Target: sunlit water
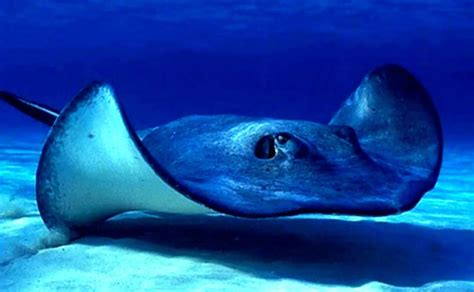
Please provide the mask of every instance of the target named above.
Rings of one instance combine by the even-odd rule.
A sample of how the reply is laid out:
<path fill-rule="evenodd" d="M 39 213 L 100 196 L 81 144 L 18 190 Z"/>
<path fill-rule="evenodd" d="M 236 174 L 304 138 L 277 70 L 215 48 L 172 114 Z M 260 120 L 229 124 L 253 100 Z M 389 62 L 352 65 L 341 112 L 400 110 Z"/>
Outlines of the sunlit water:
<path fill-rule="evenodd" d="M 459 143 L 446 146 L 441 174 L 435 189 L 427 194 L 413 210 L 397 216 L 372 218 L 310 215 L 272 220 L 244 220 L 224 216 L 210 217 L 168 216 L 134 213 L 119 217 L 102 225 L 90 235 L 66 245 L 46 230 L 36 209 L 34 185 L 36 165 L 40 154 L 42 136 L 29 136 L 0 137 L 0 290 L 45 289 L 71 289 L 108 288 L 125 290 L 130 288 L 171 289 L 254 289 L 269 290 L 280 289 L 349 288 L 390 290 L 399 287 L 422 287 L 426 289 L 474 289 L 474 165 L 472 145 Z"/>
<path fill-rule="evenodd" d="M 387 62 L 401 64 L 413 73 L 429 91 L 440 115 L 447 142 L 441 174 L 437 185 L 413 210 L 397 216 L 371 218 L 309 215 L 270 220 L 245 220 L 225 216 L 199 217 L 133 213 L 120 216 L 91 231 L 89 235 L 66 244 L 61 237 L 48 232 L 39 216 L 35 199 L 35 172 L 46 130 L 9 107 L 0 104 L 0 291 L 65 290 L 219 290 L 292 291 L 330 289 L 388 290 L 411 287 L 445 291 L 474 291 L 474 118 L 474 57 L 474 1 L 408 0 L 204 1 L 182 0 L 164 1 L 50 0 L 36 1 L 0 1 L 0 89 L 61 109 L 84 86 L 97 78 L 113 85 L 132 124 L 142 129 L 193 114 L 236 114 L 327 122 L 368 71 Z"/>

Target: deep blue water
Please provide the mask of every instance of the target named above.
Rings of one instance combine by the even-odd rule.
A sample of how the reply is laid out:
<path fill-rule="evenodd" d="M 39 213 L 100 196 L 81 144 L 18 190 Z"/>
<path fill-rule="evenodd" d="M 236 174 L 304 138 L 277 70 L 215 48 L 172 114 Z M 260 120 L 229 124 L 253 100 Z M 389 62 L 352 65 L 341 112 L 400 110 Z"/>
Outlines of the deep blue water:
<path fill-rule="evenodd" d="M 307 119 L 325 123 L 370 69 L 385 63 L 399 63 L 413 72 L 430 92 L 440 112 L 446 136 L 472 140 L 474 129 L 472 110 L 474 106 L 474 4 L 470 1 L 429 1 L 425 0 L 379 1 L 235 1 L 114 1 L 82 1 L 74 4 L 67 1 L 6 1 L 0 5 L 0 87 L 60 108 L 83 87 L 94 79 L 105 80 L 113 85 L 134 125 L 139 128 L 156 125 L 189 114 L 235 113 L 244 115 Z M 34 125 L 13 111 L 2 107 L 1 121 L 7 128 Z"/>
<path fill-rule="evenodd" d="M 84 86 L 97 79 L 111 83 L 135 128 L 140 129 L 164 123 L 186 115 L 228 113 L 327 122 L 369 70 L 386 63 L 398 63 L 413 72 L 429 91 L 440 114 L 446 140 L 446 149 L 440 177 L 436 188 L 427 194 L 414 210 L 397 216 L 370 218 L 335 216 L 308 216 L 256 223 L 225 217 L 219 219 L 126 217 L 117 224 L 113 221 L 93 236 L 56 248 L 58 241 L 49 237 L 39 217 L 34 198 L 35 168 L 48 129 L 0 103 L 0 286 L 0 290 L 23 290 L 50 287 L 84 289 L 113 287 L 119 290 L 164 287 L 184 289 L 213 288 L 283 290 L 358 287 L 362 289 L 387 290 L 397 287 L 474 288 L 474 219 L 472 211 L 474 202 L 474 1 L 415 0 L 309 1 L 165 1 L 87 0 L 73 3 L 61 0 L 21 0 L 0 2 L 0 88 L 60 109 Z"/>

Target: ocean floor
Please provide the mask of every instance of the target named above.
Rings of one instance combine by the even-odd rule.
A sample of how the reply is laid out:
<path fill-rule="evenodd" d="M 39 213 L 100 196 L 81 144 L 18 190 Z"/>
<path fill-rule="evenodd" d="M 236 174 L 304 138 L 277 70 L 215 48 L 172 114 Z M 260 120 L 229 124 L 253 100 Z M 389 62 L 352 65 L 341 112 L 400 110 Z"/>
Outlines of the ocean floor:
<path fill-rule="evenodd" d="M 36 207 L 34 185 L 36 164 L 40 154 L 42 137 L 23 139 L 0 136 L 0 291 L 65 290 L 111 290 L 115 291 L 136 289 L 165 290 L 241 290 L 278 291 L 326 290 L 391 291 L 421 289 L 428 291 L 474 291 L 474 154 L 471 145 L 447 145 L 442 171 L 436 188 L 425 196 L 415 209 L 401 215 L 375 218 L 309 215 L 267 220 L 251 220 L 220 216 L 180 216 L 134 212 L 118 216 L 98 226 L 89 235 L 68 243 L 61 236 L 51 233 L 44 227 Z"/>

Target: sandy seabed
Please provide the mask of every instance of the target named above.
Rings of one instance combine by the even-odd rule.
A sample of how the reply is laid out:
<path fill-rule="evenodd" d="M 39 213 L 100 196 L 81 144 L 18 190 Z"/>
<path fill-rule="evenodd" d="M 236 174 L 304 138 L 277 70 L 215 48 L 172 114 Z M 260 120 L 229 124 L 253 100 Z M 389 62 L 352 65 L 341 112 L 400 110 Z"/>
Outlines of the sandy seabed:
<path fill-rule="evenodd" d="M 98 226 L 89 235 L 66 244 L 60 236 L 50 233 L 44 226 L 39 215 L 34 197 L 35 170 L 41 147 L 38 139 L 27 140 L 0 136 L 0 291 L 103 290 L 118 291 L 139 290 L 189 290 L 193 291 L 226 290 L 289 291 L 316 290 L 396 291 L 401 290 L 450 291 L 474 291 L 474 156 L 469 145 L 453 145 L 446 148 L 442 171 L 436 188 L 425 196 L 415 209 L 400 215 L 375 218 L 309 215 L 275 219 L 255 220 L 241 219 L 224 216 L 181 216 L 133 212 L 118 216 Z"/>

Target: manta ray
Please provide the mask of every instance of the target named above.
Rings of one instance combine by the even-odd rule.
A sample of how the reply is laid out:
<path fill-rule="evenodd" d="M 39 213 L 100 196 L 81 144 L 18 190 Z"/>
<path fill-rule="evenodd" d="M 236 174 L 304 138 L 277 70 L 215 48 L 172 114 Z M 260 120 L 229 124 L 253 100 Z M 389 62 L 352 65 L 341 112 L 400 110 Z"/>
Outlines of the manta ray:
<path fill-rule="evenodd" d="M 60 111 L 19 97 L 7 92 L 0 92 L 1 99 L 41 122 L 51 127 L 41 153 L 36 175 L 36 198 L 42 219 L 49 228 L 67 234 L 82 232 L 92 225 L 122 212 L 140 210 L 184 214 L 221 214 L 249 218 L 263 218 L 312 213 L 374 216 L 396 214 L 412 209 L 426 192 L 432 189 L 437 181 L 442 160 L 443 140 L 440 119 L 428 92 L 412 74 L 399 65 L 385 65 L 375 69 L 366 75 L 358 87 L 326 125 L 310 121 L 247 117 L 234 115 L 188 116 L 142 132 L 136 132 L 129 122 L 111 86 L 105 83 L 94 82 L 81 91 Z"/>

